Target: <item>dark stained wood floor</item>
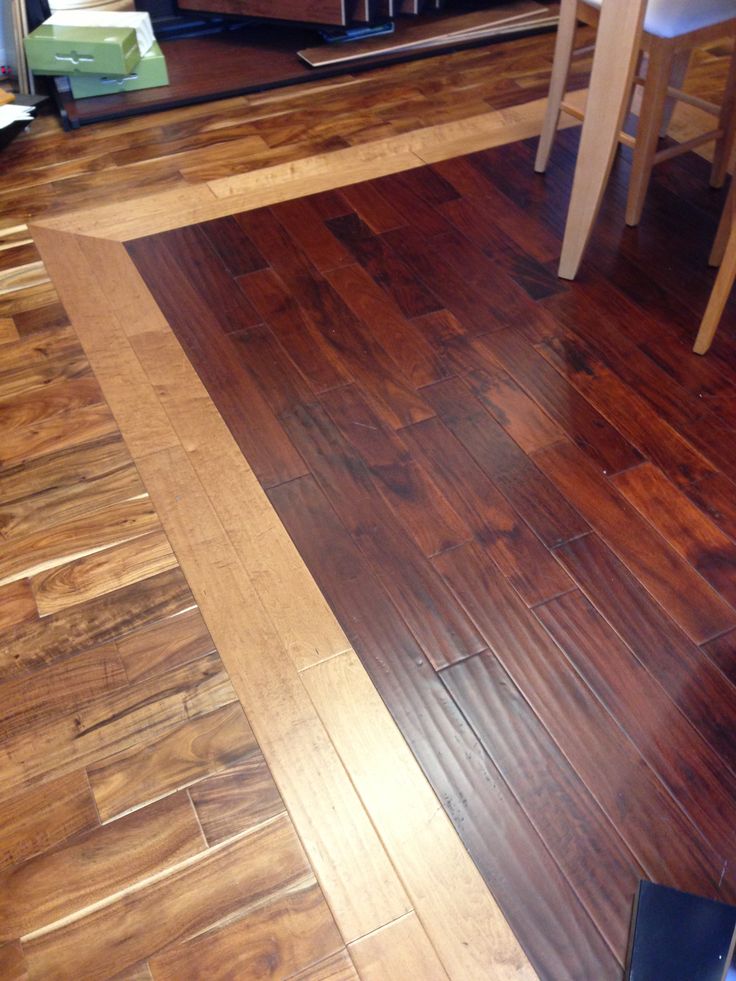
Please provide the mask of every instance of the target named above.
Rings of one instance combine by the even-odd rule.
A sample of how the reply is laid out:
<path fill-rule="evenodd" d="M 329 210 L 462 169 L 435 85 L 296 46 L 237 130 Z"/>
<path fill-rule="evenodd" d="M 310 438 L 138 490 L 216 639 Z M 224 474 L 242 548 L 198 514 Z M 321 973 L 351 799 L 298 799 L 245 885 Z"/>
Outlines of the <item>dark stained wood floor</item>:
<path fill-rule="evenodd" d="M 691 356 L 690 347 L 712 278 L 704 264 L 723 198 L 708 188 L 705 162 L 687 157 L 658 169 L 640 229 L 623 228 L 627 159 L 621 158 L 579 281 L 565 284 L 554 276 L 577 136 L 562 134 L 546 179 L 532 174 L 533 145 L 515 144 L 321 195 L 137 240 L 128 249 L 372 677 L 542 978 L 608 979 L 622 976 L 632 897 L 639 877 L 736 902 L 736 451 L 736 343 L 731 312 L 707 358 Z"/>

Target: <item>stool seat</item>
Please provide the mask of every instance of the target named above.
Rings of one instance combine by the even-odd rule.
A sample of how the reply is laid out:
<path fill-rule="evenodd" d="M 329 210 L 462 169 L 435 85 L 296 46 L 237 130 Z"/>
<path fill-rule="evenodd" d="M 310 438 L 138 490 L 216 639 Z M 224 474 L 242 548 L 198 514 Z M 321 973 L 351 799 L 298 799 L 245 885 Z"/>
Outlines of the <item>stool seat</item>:
<path fill-rule="evenodd" d="M 649 0 L 645 17 L 644 29 L 651 35 L 669 39 L 729 20 L 736 17 L 736 0 Z M 602 0 L 583 0 L 591 6 L 600 8 Z"/>

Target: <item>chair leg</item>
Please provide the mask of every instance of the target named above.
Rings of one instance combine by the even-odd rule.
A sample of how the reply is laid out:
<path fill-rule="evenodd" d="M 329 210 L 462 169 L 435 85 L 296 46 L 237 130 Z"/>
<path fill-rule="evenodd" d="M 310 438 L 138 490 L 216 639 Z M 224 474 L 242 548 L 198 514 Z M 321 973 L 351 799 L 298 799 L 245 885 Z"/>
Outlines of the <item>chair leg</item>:
<path fill-rule="evenodd" d="M 534 169 L 538 173 L 543 173 L 546 169 L 559 122 L 560 108 L 565 92 L 572 58 L 577 22 L 577 0 L 562 0 L 558 27 L 550 86 L 545 116 L 538 146 Z"/>
<path fill-rule="evenodd" d="M 649 61 L 638 126 L 628 196 L 626 215 L 626 224 L 631 226 L 639 224 L 654 161 L 665 106 L 673 59 L 673 49 L 671 45 L 658 39 L 650 46 Z"/>
<path fill-rule="evenodd" d="M 733 220 L 733 214 L 729 208 L 729 216 L 731 220 L 731 225 L 720 269 L 709 300 L 708 305 L 699 329 L 693 349 L 695 353 L 702 355 L 706 353 L 710 347 L 716 332 L 725 306 L 730 294 L 736 275 L 736 224 Z"/>
<path fill-rule="evenodd" d="M 732 181 L 728 196 L 721 217 L 712 249 L 708 260 L 708 264 L 713 267 L 717 267 L 721 265 L 726 247 L 736 205 L 736 182 Z"/>
<path fill-rule="evenodd" d="M 736 51 L 731 57 L 730 65 L 719 118 L 719 128 L 723 130 L 723 135 L 716 143 L 710 181 L 711 187 L 720 188 L 724 183 L 736 140 Z"/>
<path fill-rule="evenodd" d="M 673 59 L 669 85 L 676 89 L 682 89 L 686 78 L 689 67 L 691 54 L 691 50 L 683 50 L 676 53 Z M 673 113 L 677 103 L 677 99 L 673 97 L 668 97 L 665 104 L 664 112 L 662 122 L 659 133 L 660 138 L 666 137 L 671 123 Z"/>

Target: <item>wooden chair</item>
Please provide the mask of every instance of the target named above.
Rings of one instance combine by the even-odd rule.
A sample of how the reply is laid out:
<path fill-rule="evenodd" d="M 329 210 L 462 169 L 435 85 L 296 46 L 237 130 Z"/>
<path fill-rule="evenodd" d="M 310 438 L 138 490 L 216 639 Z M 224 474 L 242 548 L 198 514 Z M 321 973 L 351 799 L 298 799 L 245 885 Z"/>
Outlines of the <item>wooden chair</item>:
<path fill-rule="evenodd" d="M 633 161 L 626 212 L 626 224 L 635 226 L 639 222 L 653 166 L 657 163 L 693 149 L 705 142 L 716 141 L 716 149 L 711 175 L 711 186 L 720 187 L 724 182 L 736 130 L 736 57 L 732 57 L 723 101 L 720 107 L 681 91 L 692 49 L 718 39 L 736 35 L 736 0 L 649 0 L 641 43 L 640 70 L 646 58 L 647 65 L 645 76 L 639 71 L 634 82 L 644 87 L 636 139 L 623 132 L 619 137 L 621 142 L 633 148 Z M 562 0 L 549 97 L 534 169 L 540 173 L 545 171 L 556 132 L 561 110 L 583 119 L 581 110 L 563 101 L 573 57 L 591 50 L 573 51 L 577 20 L 595 26 L 598 22 L 601 0 Z M 684 101 L 717 117 L 716 128 L 687 142 L 659 150 L 657 144 L 660 137 L 666 135 L 675 101 Z"/>

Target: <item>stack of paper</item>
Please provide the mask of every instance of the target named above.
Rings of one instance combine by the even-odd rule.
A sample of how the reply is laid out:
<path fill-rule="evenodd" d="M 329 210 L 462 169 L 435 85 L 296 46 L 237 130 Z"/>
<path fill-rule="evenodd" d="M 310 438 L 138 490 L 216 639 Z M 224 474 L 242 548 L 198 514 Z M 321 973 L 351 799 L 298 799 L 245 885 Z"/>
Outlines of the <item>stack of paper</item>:
<path fill-rule="evenodd" d="M 33 119 L 33 107 L 14 104 L 13 103 L 0 106 L 0 130 L 19 122 L 23 122 L 30 123 Z"/>

